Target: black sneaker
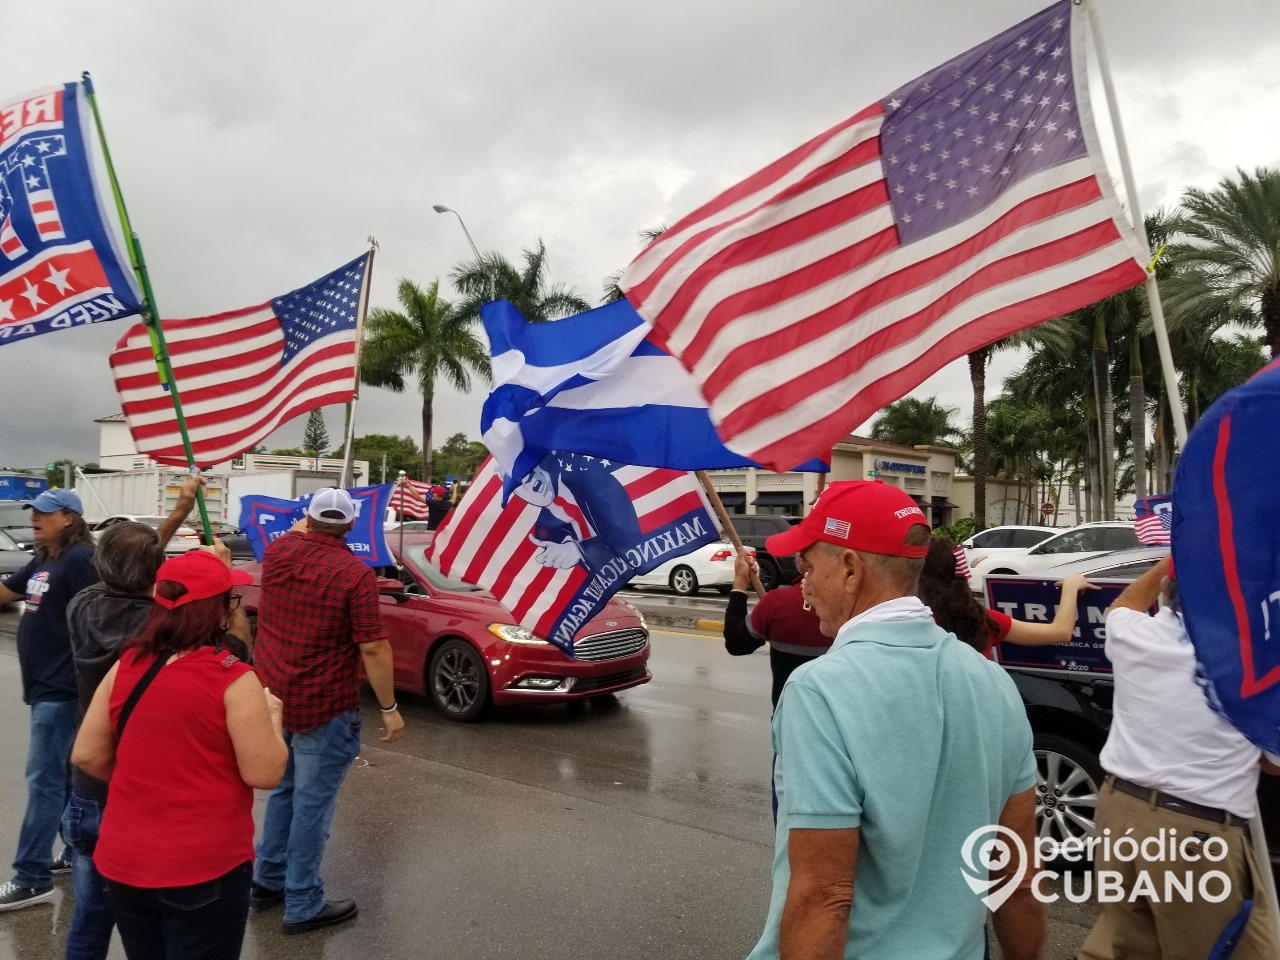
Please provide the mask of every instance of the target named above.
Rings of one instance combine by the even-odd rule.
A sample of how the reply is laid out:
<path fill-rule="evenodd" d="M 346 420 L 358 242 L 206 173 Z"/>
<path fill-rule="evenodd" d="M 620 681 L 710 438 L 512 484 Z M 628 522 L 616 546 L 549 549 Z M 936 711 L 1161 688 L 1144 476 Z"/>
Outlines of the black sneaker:
<path fill-rule="evenodd" d="M 56 875 L 70 873 L 72 870 L 72 863 L 70 854 L 65 850 L 52 864 L 52 873 Z"/>
<path fill-rule="evenodd" d="M 288 935 L 295 935 L 350 921 L 356 917 L 358 913 L 357 904 L 352 900 L 342 900 L 338 901 L 327 901 L 319 913 L 308 920 L 296 923 L 283 922 L 283 934 Z"/>
<path fill-rule="evenodd" d="M 0 911 L 7 911 L 16 910 L 42 902 L 51 898 L 53 894 L 53 889 L 52 885 L 40 888 L 34 888 L 19 886 L 12 880 L 0 885 Z"/>

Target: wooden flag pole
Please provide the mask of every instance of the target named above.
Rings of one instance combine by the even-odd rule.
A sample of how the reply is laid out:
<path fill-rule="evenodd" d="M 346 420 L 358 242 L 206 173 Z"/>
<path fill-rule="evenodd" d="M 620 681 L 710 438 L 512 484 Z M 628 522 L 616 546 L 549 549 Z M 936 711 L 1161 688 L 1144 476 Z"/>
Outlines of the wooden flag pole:
<path fill-rule="evenodd" d="M 363 335 L 367 314 L 371 276 L 374 257 L 379 248 L 376 239 L 371 235 L 367 238 L 369 245 L 369 253 L 364 276 L 357 315 L 353 399 L 346 404 L 346 434 L 344 443 L 343 466 L 339 486 L 348 487 L 354 485 L 353 442 L 354 438 L 356 403 L 358 400 L 361 381 L 361 368 L 363 349 Z"/>
<path fill-rule="evenodd" d="M 706 471 L 700 470 L 695 473 L 701 483 L 707 496 L 717 515 L 722 529 L 733 545 L 737 553 L 745 552 L 745 548 L 723 504 Z M 753 566 L 751 570 L 751 584 L 759 597 L 763 598 L 766 592 L 759 577 L 757 569 Z"/>
<path fill-rule="evenodd" d="M 82 81 L 93 116 L 104 160 L 133 269 L 138 280 L 143 296 L 143 321 L 148 330 L 160 381 L 170 394 L 190 473 L 195 476 L 199 474 L 182 409 L 177 385 L 175 381 L 165 339 L 139 238 L 132 228 L 108 147 L 89 71 L 83 71 Z M 197 486 L 196 500 L 206 543 L 213 544 L 213 535 L 202 488 Z"/>

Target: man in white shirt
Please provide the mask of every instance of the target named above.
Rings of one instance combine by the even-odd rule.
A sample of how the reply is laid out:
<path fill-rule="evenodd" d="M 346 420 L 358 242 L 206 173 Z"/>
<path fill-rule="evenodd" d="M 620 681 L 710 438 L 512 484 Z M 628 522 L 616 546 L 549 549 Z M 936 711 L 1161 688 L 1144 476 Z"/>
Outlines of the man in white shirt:
<path fill-rule="evenodd" d="M 1182 621 L 1176 583 L 1167 557 L 1123 591 L 1108 611 L 1106 651 L 1115 671 L 1114 719 L 1100 759 L 1108 777 L 1099 794 L 1097 827 L 1100 844 L 1095 850 L 1095 870 L 1120 875 L 1124 895 L 1101 898 L 1101 912 L 1078 960 L 1207 958 L 1224 930 L 1240 912 L 1243 899 L 1260 895 L 1263 881 L 1245 827 L 1255 813 L 1259 771 L 1280 772 L 1259 749 L 1210 708 L 1199 680 L 1194 652 Z M 1266 903 L 1256 904 L 1231 960 L 1275 960 L 1278 935 Z M 1190 875 L 1193 884 L 1189 898 L 1166 886 L 1169 875 L 1180 882 Z M 1153 617 L 1147 612 L 1162 595 L 1165 605 Z M 1117 843 L 1123 836 L 1133 839 L 1135 846 Z M 1218 870 L 1227 878 L 1204 876 Z"/>

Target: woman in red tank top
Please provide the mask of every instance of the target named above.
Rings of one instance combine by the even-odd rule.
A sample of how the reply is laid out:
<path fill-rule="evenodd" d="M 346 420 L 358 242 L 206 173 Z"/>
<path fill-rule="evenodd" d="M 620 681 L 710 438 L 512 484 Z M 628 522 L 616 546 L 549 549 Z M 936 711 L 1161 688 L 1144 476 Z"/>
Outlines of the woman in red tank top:
<path fill-rule="evenodd" d="M 94 855 L 128 957 L 232 960 L 239 957 L 248 913 L 253 854 L 253 788 L 272 789 L 282 777 L 288 755 L 280 729 L 280 701 L 265 692 L 252 669 L 220 646 L 233 605 L 232 588 L 251 579 L 206 551 L 194 551 L 168 561 L 158 570 L 155 607 L 141 635 L 127 642 L 119 662 L 102 681 L 84 718 L 71 761 L 91 775 L 110 781 L 110 793 Z"/>
<path fill-rule="evenodd" d="M 984 608 L 971 592 L 967 579 L 957 572 L 956 544 L 945 537 L 935 536 L 931 540 L 916 595 L 932 610 L 936 623 L 988 657 L 997 643 L 1008 642 L 1024 646 L 1039 646 L 1070 642 L 1073 637 L 1078 615 L 1078 595 L 1085 589 L 1099 589 L 1079 573 L 1069 574 L 1061 583 L 1061 597 L 1054 619 L 1046 623 L 1033 623 L 1015 619 L 1002 612 Z"/>

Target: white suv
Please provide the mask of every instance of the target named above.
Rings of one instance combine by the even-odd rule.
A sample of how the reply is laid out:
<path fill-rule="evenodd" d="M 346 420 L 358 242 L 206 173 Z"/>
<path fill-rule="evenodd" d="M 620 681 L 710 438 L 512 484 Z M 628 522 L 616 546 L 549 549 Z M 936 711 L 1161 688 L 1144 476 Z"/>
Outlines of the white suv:
<path fill-rule="evenodd" d="M 1072 561 L 1085 560 L 1103 553 L 1140 546 L 1132 521 L 1112 521 L 1086 524 L 1062 532 L 1029 549 L 988 557 L 973 568 L 970 586 L 973 591 L 980 594 L 985 593 L 985 577 L 991 574 L 1038 575 L 1047 568 Z"/>
<path fill-rule="evenodd" d="M 1052 527 L 1034 526 L 1004 525 L 990 528 L 976 534 L 961 544 L 971 568 L 987 557 L 996 555 L 1021 553 L 1061 531 Z"/>

